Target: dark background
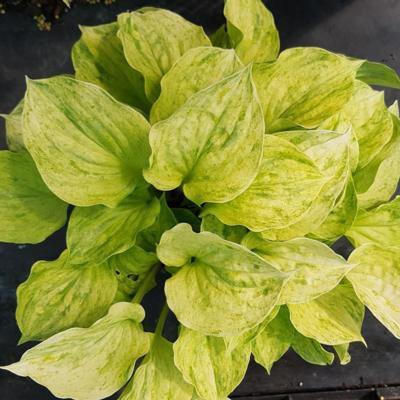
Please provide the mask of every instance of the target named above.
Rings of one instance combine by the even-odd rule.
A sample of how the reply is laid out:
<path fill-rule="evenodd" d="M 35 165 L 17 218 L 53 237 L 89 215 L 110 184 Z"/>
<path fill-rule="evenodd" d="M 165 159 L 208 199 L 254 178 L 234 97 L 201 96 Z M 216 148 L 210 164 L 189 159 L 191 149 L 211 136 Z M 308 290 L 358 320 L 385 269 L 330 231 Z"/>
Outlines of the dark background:
<path fill-rule="evenodd" d="M 24 94 L 25 86 L 24 76 L 40 78 L 62 73 L 72 72 L 69 49 L 79 36 L 78 24 L 92 25 L 113 21 L 118 13 L 148 5 L 163 7 L 178 12 L 188 19 L 204 26 L 209 33 L 223 23 L 223 1 L 188 0 L 152 1 L 118 0 L 112 6 L 78 6 L 62 17 L 62 22 L 54 25 L 51 32 L 39 32 L 32 19 L 22 14 L 8 13 L 0 17 L 0 113 L 8 113 Z M 252 398 L 284 400 L 383 399 L 400 399 L 400 343 L 383 327 L 367 313 L 363 331 L 368 344 L 368 350 L 358 343 L 351 346 L 352 363 L 342 367 L 336 362 L 332 367 L 318 367 L 306 363 L 290 352 L 274 367 L 271 376 L 267 376 L 262 368 L 252 363 L 245 379 L 231 398 L 248 399 Z M 400 72 L 400 0 L 271 0 L 266 2 L 273 13 L 281 36 L 282 48 L 297 46 L 317 46 L 356 57 L 384 62 Z M 27 278 L 31 264 L 40 259 L 55 259 L 64 247 L 64 232 L 60 231 L 42 244 L 34 246 L 20 246 L 0 243 L 0 366 L 16 361 L 29 345 L 17 347 L 19 332 L 14 319 L 16 287 Z M 47 390 L 27 379 L 20 378 L 6 372 L 0 372 L 0 400 L 48 400 L 54 398 Z M 153 324 L 162 301 L 160 293 L 145 301 L 156 311 L 145 321 L 148 326 Z M 398 92 L 388 90 L 386 99 L 390 103 L 399 96 Z M 342 242 L 336 249 L 343 254 L 350 252 L 348 246 Z M 0 124 L 0 148 L 4 148 L 4 124 Z M 166 332 L 171 335 L 172 322 Z"/>

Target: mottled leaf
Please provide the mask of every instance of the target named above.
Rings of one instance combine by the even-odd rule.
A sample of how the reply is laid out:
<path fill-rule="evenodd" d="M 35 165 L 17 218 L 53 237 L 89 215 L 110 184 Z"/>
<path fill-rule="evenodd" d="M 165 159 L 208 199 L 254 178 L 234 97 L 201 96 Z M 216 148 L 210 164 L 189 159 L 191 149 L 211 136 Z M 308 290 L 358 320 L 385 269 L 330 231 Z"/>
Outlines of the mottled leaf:
<path fill-rule="evenodd" d="M 201 230 L 211 232 L 216 234 L 222 238 L 232 242 L 239 243 L 239 244 L 248 231 L 245 227 L 239 225 L 233 226 L 225 225 L 221 222 L 213 215 L 209 214 L 210 215 L 205 215 L 202 219 L 201 226 Z"/>
<path fill-rule="evenodd" d="M 6 138 L 7 145 L 9 150 L 17 152 L 25 149 L 25 145 L 23 139 L 22 115 L 24 106 L 24 102 L 22 99 L 15 107 L 10 114 L 0 114 L 5 120 Z"/>

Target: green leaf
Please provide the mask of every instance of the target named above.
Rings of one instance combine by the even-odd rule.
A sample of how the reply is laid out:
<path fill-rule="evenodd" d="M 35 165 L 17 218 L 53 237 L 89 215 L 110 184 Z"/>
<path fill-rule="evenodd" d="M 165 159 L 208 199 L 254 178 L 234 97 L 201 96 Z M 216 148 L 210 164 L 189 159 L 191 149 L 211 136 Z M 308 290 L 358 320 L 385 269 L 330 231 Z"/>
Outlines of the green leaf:
<path fill-rule="evenodd" d="M 126 59 L 131 66 L 143 75 L 145 82 L 145 92 L 150 102 L 155 102 L 160 92 L 160 80 L 183 54 L 191 48 L 210 45 L 211 43 L 201 27 L 194 25 L 177 14 L 167 10 L 151 8 L 146 8 L 130 13 L 123 13 L 118 16 L 119 31 L 118 36 L 122 43 Z"/>
<path fill-rule="evenodd" d="M 104 261 L 112 255 L 124 252 L 130 248 L 135 244 L 137 234 L 141 231 L 151 226 L 155 221 L 160 211 L 160 205 L 157 198 L 149 194 L 147 188 L 135 191 L 121 202 L 116 208 L 110 208 L 101 205 L 89 207 L 76 207 L 72 213 L 68 226 L 67 237 L 67 244 L 70 251 L 71 262 L 79 264 L 91 261 L 99 263 Z"/>
<path fill-rule="evenodd" d="M 72 51 L 72 61 L 74 66 L 76 78 L 82 80 L 93 83 L 102 87 L 118 100 L 147 112 L 150 106 L 148 101 L 144 92 L 144 80 L 142 75 L 131 67 L 126 60 L 123 51 L 122 44 L 117 36 L 118 28 L 118 22 L 90 27 L 80 26 L 81 33 L 81 37 L 74 45 Z"/>
<path fill-rule="evenodd" d="M 310 236 L 329 243 L 333 243 L 346 233 L 351 227 L 356 217 L 358 209 L 358 205 L 357 194 L 355 189 L 353 180 L 349 170 L 349 177 L 346 186 L 341 195 L 337 200 L 335 205 L 331 212 L 324 221 Z"/>
<path fill-rule="evenodd" d="M 252 352 L 256 362 L 264 367 L 270 375 L 273 364 L 281 358 L 289 349 L 293 341 L 295 330 L 290 321 L 286 307 L 280 309 L 278 314 L 255 339 L 252 345 Z"/>
<path fill-rule="evenodd" d="M 395 70 L 384 64 L 369 61 L 365 61 L 361 66 L 357 72 L 357 79 L 371 85 L 375 85 L 393 88 L 400 89 L 400 78 Z"/>
<path fill-rule="evenodd" d="M 400 298 L 398 295 L 400 288 L 400 251 L 398 247 L 384 247 L 377 244 L 368 243 L 358 248 L 351 254 L 350 261 L 359 265 L 347 276 L 361 301 L 367 306 L 374 315 L 396 338 L 400 338 Z"/>
<path fill-rule="evenodd" d="M 56 77 L 35 81 L 29 80 L 23 115 L 24 131 L 24 141 L 48 187 L 59 197 L 69 203 L 80 206 L 87 206 L 99 204 L 114 207 L 134 189 L 143 180 L 141 171 L 147 163 L 150 150 L 148 142 L 148 133 L 150 126 L 143 116 L 131 108 L 116 101 L 106 92 L 97 86 L 67 77 Z"/>
<path fill-rule="evenodd" d="M 279 137 L 290 140 L 301 151 L 314 162 L 326 179 L 326 183 L 322 187 L 317 196 L 302 217 L 281 228 L 271 228 L 262 232 L 263 237 L 272 240 L 286 240 L 305 235 L 316 230 L 323 223 L 334 208 L 337 200 L 345 187 L 346 179 L 349 175 L 350 165 L 350 150 L 351 136 L 350 132 L 344 134 L 326 131 L 290 131 L 290 132 L 279 133 Z"/>
<path fill-rule="evenodd" d="M 366 243 L 375 243 L 384 246 L 399 246 L 400 236 L 400 196 L 397 196 L 394 200 L 369 211 L 359 210 L 358 214 L 350 230 L 345 234 L 355 247 L 358 247 Z"/>
<path fill-rule="evenodd" d="M 199 47 L 188 51 L 180 58 L 164 76 L 161 81 L 161 92 L 160 96 L 154 104 L 151 110 L 150 119 L 153 124 L 170 116 L 185 103 L 190 96 L 199 91 L 229 76 L 238 71 L 242 68 L 242 64 L 236 56 L 234 50 L 228 50 L 212 47 Z"/>
<path fill-rule="evenodd" d="M 289 279 L 282 291 L 279 302 L 280 304 L 301 303 L 305 303 L 310 301 L 335 288 L 353 266 L 347 263 L 345 259 L 338 255 L 326 245 L 317 241 L 305 238 L 300 238 L 294 239 L 284 242 L 274 242 L 265 240 L 258 234 L 250 233 L 243 239 L 242 244 L 261 257 L 270 264 L 281 271 L 287 273 L 292 273 Z"/>
<path fill-rule="evenodd" d="M 72 327 L 88 327 L 106 313 L 113 300 L 117 290 L 117 281 L 115 276 L 108 265 L 92 263 L 78 266 L 70 263 L 68 259 L 68 252 L 66 249 L 56 261 L 39 261 L 34 264 L 28 279 L 17 288 L 17 306 L 16 317 L 18 325 L 22 333 L 21 343 L 31 340 L 43 340 L 54 334 Z"/>
<path fill-rule="evenodd" d="M 50 338 L 24 353 L 20 361 L 2 368 L 10 371 L 20 376 L 28 376 L 37 382 L 47 387 L 54 396 L 61 398 L 73 398 L 77 400 L 93 400 L 107 397 L 114 393 L 124 385 L 131 376 L 136 360 L 148 352 L 150 343 L 149 335 L 143 332 L 140 322 L 144 319 L 144 310 L 139 304 L 117 303 L 112 306 L 106 316 L 88 328 L 71 328 Z"/>
<path fill-rule="evenodd" d="M 341 366 L 342 365 L 346 365 L 351 361 L 351 357 L 348 351 L 349 347 L 349 343 L 345 344 L 342 344 L 334 346 L 333 346 L 339 358 Z"/>
<path fill-rule="evenodd" d="M 351 123 L 354 129 L 359 145 L 359 160 L 358 167 L 363 168 L 381 151 L 385 144 L 389 142 L 393 131 L 393 124 L 390 112 L 386 107 L 384 100 L 384 93 L 372 90 L 368 85 L 361 82 L 355 82 L 353 95 L 341 111 L 343 118 Z"/>
<path fill-rule="evenodd" d="M 309 363 L 317 365 L 331 365 L 334 360 L 334 354 L 324 349 L 320 343 L 313 339 L 309 338 L 297 333 L 293 341 L 292 346 L 293 350 L 304 360 Z"/>
<path fill-rule="evenodd" d="M 275 131 L 274 124 L 280 124 L 280 119 L 288 120 L 295 124 L 308 128 L 314 128 L 318 126 L 325 120 L 337 112 L 345 105 L 352 95 L 353 91 L 356 72 L 362 61 L 350 61 L 344 57 L 318 48 L 294 48 L 283 51 L 275 63 L 266 63 L 255 65 L 254 70 L 254 79 L 264 114 L 267 131 L 271 132 Z"/>
<path fill-rule="evenodd" d="M 241 60 L 246 64 L 253 62 L 262 62 L 275 60 L 278 55 L 280 47 L 279 33 L 276 28 L 273 16 L 265 6 L 261 0 L 225 0 L 224 12 L 227 22 L 227 30 L 231 43 Z"/>
<path fill-rule="evenodd" d="M 181 373 L 174 364 L 174 355 L 172 343 L 156 335 L 153 339 L 150 351 L 135 373 L 134 376 L 118 400 L 146 399 L 147 400 L 191 400 L 195 389 L 185 381 Z"/>
<path fill-rule="evenodd" d="M 248 231 L 245 227 L 239 225 L 231 226 L 225 225 L 221 222 L 213 215 L 209 214 L 210 215 L 205 215 L 202 219 L 201 226 L 201 230 L 211 232 L 216 234 L 222 238 L 235 243 L 241 243 L 241 241 Z"/>
<path fill-rule="evenodd" d="M 312 160 L 287 140 L 270 135 L 265 135 L 264 142 L 264 152 L 261 166 L 256 178 L 245 192 L 230 201 L 219 204 L 211 204 L 207 205 L 203 214 L 213 214 L 225 224 L 232 225 L 243 225 L 251 230 L 256 231 L 284 227 L 302 218 L 316 199 L 327 180 L 322 174 Z"/>
<path fill-rule="evenodd" d="M 351 285 L 349 284 L 340 284 L 331 291 L 310 302 L 301 304 L 289 304 L 290 316 L 291 321 L 296 329 L 303 335 L 311 338 L 321 343 L 329 345 L 335 345 L 357 341 L 365 342 L 360 332 L 364 316 L 364 307 L 357 297 Z"/>
<path fill-rule="evenodd" d="M 363 168 L 358 169 L 354 176 L 358 200 L 360 208 L 371 208 L 385 202 L 389 201 L 396 189 L 400 178 L 400 119 L 392 114 L 393 124 L 393 133 L 391 139 L 373 159 Z"/>
<path fill-rule="evenodd" d="M 194 386 L 200 398 L 207 400 L 226 400 L 226 397 L 237 387 L 244 377 L 250 359 L 251 349 L 250 344 L 237 347 L 231 351 L 226 348 L 223 338 L 208 336 L 190 329 L 181 326 L 179 336 L 173 347 L 175 364 L 184 376 L 185 380 Z"/>
<path fill-rule="evenodd" d="M 25 145 L 23 139 L 22 115 L 24 106 L 24 102 L 22 99 L 15 107 L 10 114 L 0 114 L 5 120 L 6 138 L 7 145 L 9 150 L 16 152 L 23 150 L 25 150 Z"/>
<path fill-rule="evenodd" d="M 205 202 L 222 202 L 230 200 L 245 190 L 256 176 L 261 160 L 264 128 L 261 111 L 252 81 L 250 66 L 242 71 L 227 78 L 195 94 L 178 110 L 168 119 L 153 125 L 150 134 L 150 143 L 152 150 L 149 168 L 143 172 L 146 180 L 158 189 L 164 191 L 174 189 L 182 185 L 185 196 L 197 204 Z"/>
<path fill-rule="evenodd" d="M 0 221 L 0 241 L 16 243 L 37 243 L 41 242 L 64 225 L 67 218 L 67 204 L 62 201 L 49 191 L 38 172 L 34 163 L 29 154 L 25 152 L 15 153 L 5 150 L 0 152 Z"/>
<path fill-rule="evenodd" d="M 188 224 L 180 224 L 163 235 L 157 250 L 158 259 L 167 266 L 179 267 L 175 275 L 166 281 L 165 290 L 169 307 L 175 314 L 180 322 L 188 328 L 199 331 L 207 335 L 221 336 L 238 335 L 254 327 L 263 321 L 274 308 L 286 278 L 285 274 L 278 271 L 260 257 L 239 245 L 225 240 L 214 234 L 208 232 L 194 233 Z"/>
<path fill-rule="evenodd" d="M 211 42 L 213 46 L 222 48 L 226 49 L 227 48 L 231 48 L 231 45 L 229 36 L 227 31 L 226 24 L 223 24 L 214 32 L 210 35 L 209 36 Z"/>

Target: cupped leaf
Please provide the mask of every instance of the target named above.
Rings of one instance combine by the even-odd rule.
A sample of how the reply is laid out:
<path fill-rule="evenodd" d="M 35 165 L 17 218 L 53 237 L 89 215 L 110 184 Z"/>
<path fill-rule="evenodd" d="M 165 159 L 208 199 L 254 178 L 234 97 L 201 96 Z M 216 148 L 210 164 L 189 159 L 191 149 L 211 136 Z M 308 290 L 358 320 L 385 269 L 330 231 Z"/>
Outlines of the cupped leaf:
<path fill-rule="evenodd" d="M 67 217 L 67 204 L 62 201 L 49 191 L 38 172 L 32 159 L 27 152 L 14 153 L 9 151 L 0 151 L 0 241 L 16 243 L 40 243 L 65 224 Z"/>
<path fill-rule="evenodd" d="M 174 353 L 172 343 L 159 336 L 155 336 L 152 342 L 151 349 L 135 373 L 133 377 L 118 400 L 134 400 L 138 399 L 153 400 L 192 400 L 193 396 L 194 388 L 185 381 L 181 373 L 174 363 Z"/>
<path fill-rule="evenodd" d="M 359 265 L 347 276 L 361 301 L 366 305 L 378 320 L 396 337 L 400 339 L 400 298 L 398 294 L 400 289 L 400 249 L 397 247 L 386 247 L 370 243 L 357 248 L 350 256 L 350 261 Z"/>
<path fill-rule="evenodd" d="M 5 119 L 6 139 L 7 145 L 9 150 L 17 152 L 25 149 L 25 145 L 23 139 L 22 115 L 24 106 L 24 102 L 22 99 L 9 114 L 0 115 Z"/>
<path fill-rule="evenodd" d="M 256 175 L 261 161 L 264 127 L 261 110 L 251 78 L 251 68 L 249 67 L 195 94 L 178 110 L 169 118 L 154 125 L 150 133 L 150 143 L 152 150 L 149 168 L 143 172 L 146 180 L 160 190 L 172 190 L 182 185 L 186 197 L 197 204 L 205 202 L 224 202 L 236 197 L 248 187 Z"/>
<path fill-rule="evenodd" d="M 224 203 L 207 205 L 203 214 L 213 214 L 224 223 L 230 225 L 243 225 L 254 231 L 262 231 L 267 229 L 282 228 L 302 218 L 316 199 L 327 180 L 310 158 L 287 140 L 267 134 L 264 139 L 264 148 L 263 157 L 260 169 L 255 179 L 246 191 L 232 200 Z"/>
<path fill-rule="evenodd" d="M 351 360 L 351 356 L 348 351 L 349 347 L 349 343 L 345 344 L 335 345 L 334 348 L 339 358 L 341 366 L 342 365 L 347 365 Z"/>
<path fill-rule="evenodd" d="M 360 67 L 357 73 L 357 79 L 371 85 L 374 85 L 387 87 L 400 89 L 400 78 L 395 70 L 384 64 L 369 61 L 365 61 Z"/>
<path fill-rule="evenodd" d="M 274 242 L 263 239 L 259 234 L 250 233 L 243 239 L 242 244 L 261 257 L 276 268 L 283 272 L 291 273 L 290 277 L 283 289 L 280 298 L 279 303 L 283 304 L 300 303 L 306 303 L 335 288 L 353 266 L 347 263 L 346 260 L 337 254 L 327 246 L 321 242 L 305 238 L 300 238 L 294 239 L 284 242 Z"/>
<path fill-rule="evenodd" d="M 261 0 L 225 0 L 224 12 L 227 22 L 227 30 L 231 43 L 239 57 L 245 64 L 252 62 L 266 62 L 275 60 L 279 52 L 280 46 L 279 34 L 276 28 L 273 16 L 265 6 Z"/>
<path fill-rule="evenodd" d="M 141 189 L 135 191 L 121 202 L 116 208 L 110 208 L 101 205 L 89 207 L 76 207 L 72 213 L 68 226 L 67 237 L 67 245 L 70 252 L 71 263 L 79 264 L 91 261 L 100 263 L 104 261 L 114 254 L 122 253 L 132 247 L 135 243 L 137 235 L 140 231 L 150 227 L 155 221 L 160 211 L 160 205 L 157 198 L 149 194 L 148 189 Z"/>
<path fill-rule="evenodd" d="M 223 338 L 208 336 L 190 329 L 181 326 L 178 338 L 173 347 L 175 364 L 184 376 L 185 380 L 194 386 L 200 398 L 206 400 L 226 400 L 226 398 L 239 384 L 242 380 L 245 374 L 250 359 L 251 347 L 250 343 L 235 348 L 232 350 L 226 348 Z"/>
<path fill-rule="evenodd" d="M 117 36 L 118 28 L 118 23 L 114 22 L 108 24 L 93 26 L 94 27 L 82 26 L 80 28 L 82 34 L 80 39 L 74 45 L 72 51 L 72 61 L 74 66 L 76 78 L 96 84 L 108 91 L 115 98 L 120 101 L 139 108 L 146 112 L 149 110 L 149 104 L 144 91 L 144 80 L 142 75 L 137 71 L 130 67 L 125 58 L 121 42 Z"/>
<path fill-rule="evenodd" d="M 57 333 L 72 327 L 87 327 L 105 315 L 115 296 L 117 289 L 117 279 L 107 264 L 98 264 L 92 263 L 78 266 L 70 263 L 68 259 L 68 252 L 66 249 L 56 261 L 39 261 L 33 265 L 28 279 L 17 288 L 17 306 L 16 317 L 18 325 L 22 333 L 20 343 L 30 340 L 43 340 Z"/>
<path fill-rule="evenodd" d="M 341 111 L 343 118 L 351 123 L 355 132 L 359 146 L 359 158 L 358 167 L 363 168 L 381 151 L 385 144 L 389 142 L 393 131 L 393 124 L 390 112 L 385 105 L 383 92 L 378 92 L 371 89 L 367 84 L 357 81 L 354 86 L 354 92 L 348 103 L 345 104 Z"/>
<path fill-rule="evenodd" d="M 376 206 L 384 202 L 389 201 L 396 189 L 400 178 L 400 121 L 397 115 L 392 114 L 393 124 L 393 133 L 391 139 L 373 159 L 363 168 L 358 169 L 354 175 L 354 179 L 356 187 L 359 206 L 366 209 Z"/>
<path fill-rule="evenodd" d="M 219 336 L 238 335 L 254 327 L 263 321 L 273 309 L 277 301 L 286 278 L 286 274 L 280 272 L 258 256 L 240 245 L 224 240 L 218 236 L 208 232 L 194 233 L 188 224 L 180 224 L 164 234 L 157 250 L 158 259 L 167 266 L 179 267 L 175 275 L 166 281 L 165 289 L 168 305 L 182 324 L 188 328 L 210 335 Z"/>
<path fill-rule="evenodd" d="M 143 75 L 145 82 L 145 92 L 150 102 L 155 102 L 160 92 L 160 80 L 183 54 L 191 48 L 210 45 L 211 43 L 202 28 L 189 22 L 177 14 L 167 10 L 151 8 L 145 8 L 134 12 L 119 14 L 118 19 L 119 30 L 118 35 L 122 43 L 126 59 L 131 66 Z"/>
<path fill-rule="evenodd" d="M 317 341 L 313 339 L 309 338 L 297 333 L 292 344 L 293 350 L 304 360 L 309 363 L 322 366 L 327 365 L 331 365 L 334 360 L 334 354 L 324 349 L 322 345 Z"/>
<path fill-rule="evenodd" d="M 170 116 L 187 101 L 190 96 L 199 91 L 229 76 L 238 71 L 242 68 L 242 64 L 236 56 L 234 50 L 228 50 L 212 47 L 199 47 L 188 51 L 180 58 L 164 76 L 161 81 L 161 92 L 160 96 L 154 104 L 151 110 L 150 119 L 153 124 Z"/>
<path fill-rule="evenodd" d="M 201 227 L 201 231 L 206 231 L 211 232 L 216 234 L 222 238 L 235 243 L 241 243 L 241 241 L 248 231 L 245 227 L 239 225 L 233 226 L 224 225 L 223 223 L 218 220 L 215 216 L 209 214 L 202 217 Z"/>
<path fill-rule="evenodd" d="M 364 316 L 364 306 L 358 299 L 351 285 L 346 282 L 337 286 L 331 291 L 310 302 L 301 304 L 291 304 L 288 306 L 290 311 L 290 319 L 296 329 L 303 335 L 324 344 L 331 345 L 335 345 L 357 341 L 365 342 L 360 332 Z"/>
<path fill-rule="evenodd" d="M 318 131 L 295 131 L 280 133 L 278 136 L 290 140 L 301 151 L 312 160 L 327 180 L 310 206 L 300 219 L 296 220 L 284 227 L 268 229 L 261 233 L 266 239 L 275 240 L 286 240 L 305 235 L 314 231 L 323 223 L 332 211 L 338 198 L 343 191 L 346 184 L 346 179 L 349 175 L 350 167 L 350 150 L 351 136 L 350 132 L 343 134 L 335 132 Z"/>
<path fill-rule="evenodd" d="M 142 169 L 146 166 L 150 151 L 148 139 L 149 124 L 141 114 L 129 107 L 118 102 L 102 89 L 92 84 L 65 77 L 56 77 L 47 79 L 33 81 L 29 80 L 23 115 L 24 133 L 24 141 L 48 187 L 59 197 L 69 203 L 80 206 L 87 206 L 99 204 L 114 207 L 133 190 L 142 180 Z"/>
<path fill-rule="evenodd" d="M 350 230 L 346 232 L 346 235 L 355 247 L 358 247 L 366 243 L 375 243 L 384 246 L 399 246 L 400 240 L 400 196 L 397 196 L 394 200 L 369 211 L 359 210 L 356 218 Z"/>
<path fill-rule="evenodd" d="M 72 398 L 78 400 L 96 400 L 110 396 L 125 384 L 131 376 L 136 360 L 148 352 L 150 344 L 149 335 L 143 332 L 140 322 L 144 319 L 144 310 L 139 304 L 117 303 L 112 306 L 106 316 L 88 328 L 71 328 L 48 339 L 24 353 L 20 361 L 2 368 L 21 376 L 28 376 L 37 382 L 45 386 L 56 396 L 62 398 Z"/>
<path fill-rule="evenodd" d="M 337 112 L 345 105 L 352 95 L 356 72 L 363 61 L 350 61 L 344 57 L 319 48 L 294 48 L 283 51 L 276 62 L 259 64 L 254 66 L 254 79 L 264 113 L 267 131 L 274 132 L 274 124 L 279 125 L 281 119 L 308 128 L 314 128 L 318 126 L 325 120 Z"/>

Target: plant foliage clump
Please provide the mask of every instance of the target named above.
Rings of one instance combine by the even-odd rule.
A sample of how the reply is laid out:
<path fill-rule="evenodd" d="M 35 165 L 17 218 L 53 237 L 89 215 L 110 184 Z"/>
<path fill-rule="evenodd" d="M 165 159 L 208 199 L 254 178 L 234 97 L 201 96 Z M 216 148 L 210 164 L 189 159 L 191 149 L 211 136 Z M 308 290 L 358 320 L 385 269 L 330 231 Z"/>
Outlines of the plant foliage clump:
<path fill-rule="evenodd" d="M 74 206 L 68 221 L 65 249 L 57 260 L 35 262 L 28 279 L 18 288 L 16 318 L 22 334 L 20 342 L 41 341 L 6 369 L 46 386 L 56 397 L 83 400 L 103 399 L 124 387 L 120 399 L 225 400 L 243 378 L 251 355 L 267 370 L 290 348 L 310 364 L 332 364 L 335 352 L 343 365 L 350 361 L 349 344 L 364 341 L 361 330 L 366 306 L 390 332 L 400 339 L 400 198 L 393 198 L 400 174 L 400 123 L 397 102 L 387 109 L 382 92 L 371 89 L 370 84 L 400 88 L 400 80 L 394 71 L 381 64 L 346 57 L 318 48 L 293 48 L 281 52 L 273 17 L 260 0 L 225 0 L 226 24 L 209 38 L 200 27 L 167 10 L 148 8 L 119 15 L 117 23 L 82 28 L 82 36 L 71 52 L 76 75 L 28 81 L 25 97 L 6 119 L 8 150 L 0 151 L 0 241 L 16 243 L 39 243 L 67 223 L 67 207 Z M 164 287 L 166 302 L 154 333 L 145 332 L 141 323 L 146 315 L 141 300 L 154 286 L 160 270 L 168 274 Z M 170 310 L 181 324 L 175 344 L 163 337 L 163 326 Z M 328 247 L 345 235 L 356 248 L 347 261 Z M 144 356 L 137 369 L 134 363 Z"/>

